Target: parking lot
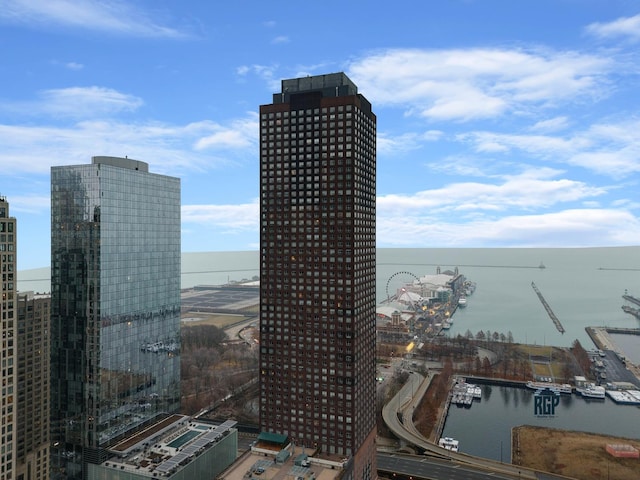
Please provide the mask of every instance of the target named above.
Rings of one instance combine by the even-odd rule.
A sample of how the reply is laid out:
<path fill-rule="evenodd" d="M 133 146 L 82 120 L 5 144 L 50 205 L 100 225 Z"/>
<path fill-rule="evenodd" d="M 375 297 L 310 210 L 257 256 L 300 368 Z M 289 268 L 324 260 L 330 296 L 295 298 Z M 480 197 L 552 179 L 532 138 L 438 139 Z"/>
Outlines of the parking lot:
<path fill-rule="evenodd" d="M 595 373 L 598 375 L 600 384 L 623 382 L 630 383 L 640 387 L 640 381 L 625 365 L 614 351 L 610 350 L 603 350 L 604 356 L 594 356 L 594 365 L 596 360 L 600 360 L 603 367 L 597 368 L 594 366 Z M 604 378 L 602 375 L 604 372 Z"/>
<path fill-rule="evenodd" d="M 181 294 L 182 308 L 182 313 L 194 312 L 213 313 L 238 313 L 259 305 L 259 288 L 255 286 L 232 286 L 230 287 L 196 287 L 191 289 L 183 290 Z"/>

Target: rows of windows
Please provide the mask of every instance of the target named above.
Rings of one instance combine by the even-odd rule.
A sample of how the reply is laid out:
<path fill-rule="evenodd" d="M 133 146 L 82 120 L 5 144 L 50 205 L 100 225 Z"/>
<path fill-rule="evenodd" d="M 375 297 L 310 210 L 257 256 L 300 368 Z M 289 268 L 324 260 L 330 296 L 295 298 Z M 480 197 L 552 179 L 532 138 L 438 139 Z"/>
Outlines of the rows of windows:
<path fill-rule="evenodd" d="M 261 111 L 260 147 L 261 227 L 261 422 L 265 428 L 286 434 L 309 446 L 320 443 L 331 453 L 349 454 L 362 435 L 357 425 L 358 410 L 366 410 L 364 395 L 373 398 L 375 386 L 368 359 L 375 357 L 375 122 L 353 103 L 292 111 Z M 370 431 L 374 424 L 368 421 L 366 429 Z M 356 102 L 350 96 L 345 102 Z"/>

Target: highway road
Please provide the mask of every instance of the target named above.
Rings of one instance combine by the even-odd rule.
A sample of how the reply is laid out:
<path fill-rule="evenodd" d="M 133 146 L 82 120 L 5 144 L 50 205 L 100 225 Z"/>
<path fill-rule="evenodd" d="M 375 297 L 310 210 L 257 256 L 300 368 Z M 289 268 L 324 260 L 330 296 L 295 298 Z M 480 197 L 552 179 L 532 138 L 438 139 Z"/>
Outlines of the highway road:
<path fill-rule="evenodd" d="M 500 473 L 468 465 L 457 463 L 446 459 L 388 454 L 377 454 L 378 473 L 389 478 L 400 475 L 407 477 L 434 480 L 477 480 L 500 479 L 511 480 L 520 478 L 518 474 Z"/>
<path fill-rule="evenodd" d="M 378 453 L 377 458 L 378 475 L 393 479 L 400 477 L 416 480 L 487 480 L 495 479 L 510 480 L 520 480 L 526 478 L 526 471 L 519 472 L 517 468 L 513 471 L 497 471 L 490 469 L 485 469 L 479 466 L 459 463 L 445 458 L 438 458 L 397 454 Z M 568 477 L 559 476 L 544 472 L 535 472 L 533 477 L 537 480 L 568 480 Z"/>
<path fill-rule="evenodd" d="M 413 424 L 412 416 L 414 405 L 417 405 L 424 394 L 429 383 L 431 374 L 426 379 L 416 372 L 410 374 L 406 384 L 400 390 L 383 408 L 383 418 L 387 426 L 404 444 L 417 446 L 421 451 L 425 451 L 434 458 L 438 456 L 449 460 L 452 465 L 456 465 L 458 469 L 466 469 L 479 472 L 491 472 L 492 476 L 502 475 L 502 478 L 513 478 L 532 479 L 539 478 L 534 471 L 509 464 L 472 456 L 462 453 L 447 452 L 430 442 L 418 432 Z M 403 424 L 400 420 L 398 414 L 402 414 Z"/>

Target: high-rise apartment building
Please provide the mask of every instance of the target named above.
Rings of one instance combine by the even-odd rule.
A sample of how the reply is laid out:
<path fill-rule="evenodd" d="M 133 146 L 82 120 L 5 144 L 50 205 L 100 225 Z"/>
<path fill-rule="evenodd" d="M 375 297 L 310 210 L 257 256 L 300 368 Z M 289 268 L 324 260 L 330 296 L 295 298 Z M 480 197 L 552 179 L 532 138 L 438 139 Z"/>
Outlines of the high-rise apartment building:
<path fill-rule="evenodd" d="M 108 447 L 127 435 L 180 408 L 180 272 L 181 260 L 180 225 L 180 181 L 176 178 L 150 173 L 146 163 L 125 158 L 93 157 L 91 164 L 51 167 L 51 405 L 52 475 L 70 478 L 87 478 L 88 464 L 99 464 L 109 456 Z"/>
<path fill-rule="evenodd" d="M 345 478 L 365 479 L 376 478 L 375 446 L 376 428 L 375 395 L 375 244 L 376 184 L 376 118 L 368 101 L 358 93 L 356 85 L 343 73 L 282 80 L 282 92 L 273 95 L 273 103 L 260 106 L 260 290 L 260 427 L 263 432 L 288 436 L 294 443 L 324 454 L 350 459 Z"/>
<path fill-rule="evenodd" d="M 17 300 L 17 370 L 17 383 L 16 476 L 16 480 L 47 480 L 49 476 L 49 446 L 50 362 L 49 326 L 51 298 L 49 294 L 34 294 L 34 292 L 19 292 Z"/>
<path fill-rule="evenodd" d="M 0 272 L 2 276 L 0 307 L 0 313 L 2 337 L 1 356 L 2 368 L 1 373 L 2 387 L 0 418 L 0 480 L 10 480 L 15 478 L 17 408 L 16 408 L 17 366 L 16 338 L 17 334 L 16 324 L 17 320 L 16 309 L 17 294 L 16 271 L 16 252 L 17 236 L 16 219 L 9 216 L 9 204 L 5 196 L 0 196 Z"/>

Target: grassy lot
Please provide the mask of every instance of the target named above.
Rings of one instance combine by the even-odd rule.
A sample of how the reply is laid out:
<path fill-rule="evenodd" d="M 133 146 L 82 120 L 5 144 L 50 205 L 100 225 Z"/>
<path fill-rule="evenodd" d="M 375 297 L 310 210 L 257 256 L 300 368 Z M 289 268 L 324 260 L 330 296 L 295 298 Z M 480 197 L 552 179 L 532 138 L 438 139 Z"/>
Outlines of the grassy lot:
<path fill-rule="evenodd" d="M 547 377 L 552 374 L 551 371 L 552 371 L 549 364 L 533 363 L 532 366 L 533 371 L 534 375 L 539 376 L 545 376 Z"/>
<path fill-rule="evenodd" d="M 184 327 L 190 327 L 200 325 L 213 325 L 219 328 L 224 329 L 232 325 L 245 319 L 245 315 L 219 314 L 211 314 L 190 312 L 182 315 L 182 320 L 181 325 Z"/>
<path fill-rule="evenodd" d="M 605 449 L 607 444 L 628 444 L 640 450 L 640 440 L 634 440 L 587 433 L 559 430 L 548 428 L 527 426 L 513 428 L 513 444 L 512 448 L 513 456 L 513 464 L 583 480 L 627 480 L 640 478 L 640 459 L 634 458 L 616 458 L 610 455 Z"/>
<path fill-rule="evenodd" d="M 551 376 L 557 381 L 561 381 L 565 373 L 564 371 L 565 363 L 568 361 L 567 356 L 568 352 L 558 348 L 549 346 L 523 345 L 519 345 L 517 348 L 521 353 L 534 360 L 531 364 L 532 371 L 535 375 L 542 376 Z"/>

